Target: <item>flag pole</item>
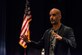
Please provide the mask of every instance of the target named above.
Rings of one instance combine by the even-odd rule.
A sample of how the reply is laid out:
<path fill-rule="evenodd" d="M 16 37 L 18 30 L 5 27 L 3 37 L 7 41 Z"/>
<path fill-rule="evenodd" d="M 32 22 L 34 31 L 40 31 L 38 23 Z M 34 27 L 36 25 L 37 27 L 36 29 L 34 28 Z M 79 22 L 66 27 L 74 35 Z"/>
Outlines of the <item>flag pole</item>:
<path fill-rule="evenodd" d="M 28 7 L 27 6 L 29 2 L 27 1 L 29 0 L 26 0 L 25 9 L 25 13 L 27 16 Z M 24 48 L 24 55 L 27 55 L 26 50 L 26 48 Z M 28 38 L 31 38 L 29 36 L 31 35 L 29 34 Z M 29 22 L 30 22 L 30 21 L 29 20 Z M 28 34 L 28 33 L 27 32 L 27 34 Z"/>
<path fill-rule="evenodd" d="M 27 45 L 25 41 L 24 42 L 23 37 L 27 37 L 27 40 L 30 41 L 30 32 L 29 28 L 30 26 L 30 22 L 32 19 L 30 8 L 30 6 L 28 5 L 30 5 L 28 0 L 26 0 L 25 6 L 24 15 L 23 23 L 21 28 L 20 39 L 19 43 L 24 49 L 24 55 L 26 55 L 26 51 Z"/>
<path fill-rule="evenodd" d="M 24 55 L 26 55 L 26 48 L 24 48 Z"/>

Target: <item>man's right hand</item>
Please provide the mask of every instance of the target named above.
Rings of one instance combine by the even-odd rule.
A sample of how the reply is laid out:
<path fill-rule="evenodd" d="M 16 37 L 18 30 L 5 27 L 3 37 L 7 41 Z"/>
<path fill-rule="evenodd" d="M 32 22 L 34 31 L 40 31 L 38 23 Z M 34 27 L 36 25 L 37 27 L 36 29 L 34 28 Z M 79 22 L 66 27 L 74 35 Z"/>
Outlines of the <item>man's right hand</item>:
<path fill-rule="evenodd" d="M 31 41 L 32 40 L 28 39 L 29 38 L 25 35 L 22 37 L 25 42 L 30 43 Z"/>

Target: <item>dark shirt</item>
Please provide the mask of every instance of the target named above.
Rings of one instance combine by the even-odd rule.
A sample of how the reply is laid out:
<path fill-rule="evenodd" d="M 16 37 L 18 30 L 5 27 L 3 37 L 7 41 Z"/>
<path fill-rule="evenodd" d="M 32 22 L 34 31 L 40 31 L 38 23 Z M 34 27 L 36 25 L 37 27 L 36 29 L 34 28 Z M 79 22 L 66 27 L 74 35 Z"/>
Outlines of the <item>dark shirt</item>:
<path fill-rule="evenodd" d="M 58 33 L 62 38 L 62 40 L 56 40 L 55 48 L 54 51 L 55 55 L 70 55 L 70 48 L 73 47 L 75 48 L 76 46 L 74 34 L 72 28 L 66 26 L 62 24 L 58 31 Z M 51 28 L 47 30 L 46 30 L 42 38 L 39 42 L 34 42 L 33 40 L 33 43 L 37 44 L 37 47 L 44 48 L 45 50 L 45 55 L 49 55 L 50 44 L 50 40 L 51 32 L 50 34 Z"/>

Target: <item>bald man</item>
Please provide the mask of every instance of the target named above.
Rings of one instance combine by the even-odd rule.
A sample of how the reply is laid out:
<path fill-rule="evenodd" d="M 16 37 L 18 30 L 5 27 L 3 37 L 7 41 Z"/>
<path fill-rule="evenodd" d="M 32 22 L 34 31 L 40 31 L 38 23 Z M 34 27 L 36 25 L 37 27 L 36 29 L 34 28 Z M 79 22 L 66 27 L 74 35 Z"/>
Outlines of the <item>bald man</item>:
<path fill-rule="evenodd" d="M 59 9 L 55 8 L 51 9 L 49 13 L 50 17 L 50 20 L 52 27 L 46 30 L 41 40 L 38 42 L 31 41 L 31 43 L 34 43 L 38 45 L 38 47 L 44 48 L 45 50 L 45 55 L 70 55 L 70 48 L 73 47 L 75 48 L 76 46 L 74 34 L 72 28 L 69 27 L 62 24 L 61 21 L 62 16 L 61 15 L 61 11 Z"/>

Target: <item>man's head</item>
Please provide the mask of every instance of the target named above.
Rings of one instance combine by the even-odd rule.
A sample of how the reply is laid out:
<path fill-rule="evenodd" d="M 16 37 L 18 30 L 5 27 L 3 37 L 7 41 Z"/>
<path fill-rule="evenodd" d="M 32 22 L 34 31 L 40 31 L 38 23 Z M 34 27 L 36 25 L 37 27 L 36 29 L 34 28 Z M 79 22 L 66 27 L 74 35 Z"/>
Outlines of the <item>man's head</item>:
<path fill-rule="evenodd" d="M 61 11 L 59 9 L 55 8 L 51 9 L 49 14 L 50 16 L 50 18 L 51 24 L 56 25 L 60 22 L 61 18 Z"/>

